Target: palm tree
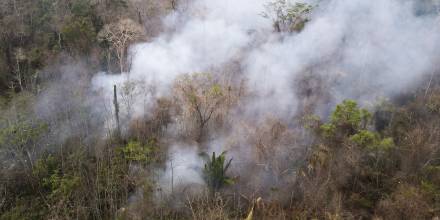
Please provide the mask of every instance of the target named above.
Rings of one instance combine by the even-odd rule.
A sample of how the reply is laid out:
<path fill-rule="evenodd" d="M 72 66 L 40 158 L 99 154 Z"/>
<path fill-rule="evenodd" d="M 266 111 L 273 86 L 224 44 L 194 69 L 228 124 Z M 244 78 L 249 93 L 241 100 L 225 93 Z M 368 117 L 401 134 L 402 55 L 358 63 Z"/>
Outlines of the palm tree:
<path fill-rule="evenodd" d="M 226 163 L 225 158 L 226 152 L 223 152 L 217 157 L 214 151 L 211 158 L 206 154 L 204 154 L 206 161 L 203 172 L 203 175 L 209 189 L 214 193 L 218 191 L 218 190 L 226 185 L 230 185 L 234 183 L 233 179 L 227 176 L 226 173 L 230 166 L 232 161 L 232 158 Z"/>

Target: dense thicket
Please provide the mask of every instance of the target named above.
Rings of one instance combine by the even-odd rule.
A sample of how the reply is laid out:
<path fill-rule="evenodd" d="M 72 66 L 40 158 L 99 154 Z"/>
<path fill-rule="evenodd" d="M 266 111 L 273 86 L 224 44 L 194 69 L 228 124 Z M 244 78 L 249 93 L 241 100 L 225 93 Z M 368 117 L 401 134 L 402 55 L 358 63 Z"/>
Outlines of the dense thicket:
<path fill-rule="evenodd" d="M 5 0 L 0 2 L 0 23 L 1 27 L 0 36 L 0 93 L 3 97 L 9 91 L 28 91 L 37 92 L 48 66 L 75 61 L 87 62 L 87 66 L 92 72 L 101 70 L 118 71 L 119 65 L 115 63 L 117 53 L 113 53 L 111 42 L 99 39 L 98 35 L 106 25 L 113 25 L 121 20 L 129 20 L 139 25 L 143 24 L 150 36 L 155 34 L 160 27 L 159 17 L 168 10 L 172 10 L 171 5 L 168 1 L 159 2 L 155 1 L 93 0 L 64 1 L 60 0 L 39 0 L 35 1 L 25 0 Z"/>

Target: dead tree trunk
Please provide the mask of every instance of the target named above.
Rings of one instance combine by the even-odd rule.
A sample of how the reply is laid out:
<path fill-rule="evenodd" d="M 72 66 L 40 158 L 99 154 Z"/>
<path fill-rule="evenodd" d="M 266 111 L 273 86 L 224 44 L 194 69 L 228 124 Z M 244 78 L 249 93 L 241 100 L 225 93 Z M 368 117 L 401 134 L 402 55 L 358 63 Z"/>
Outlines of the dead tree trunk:
<path fill-rule="evenodd" d="M 117 98 L 117 88 L 115 84 L 114 87 L 114 98 L 113 102 L 115 110 L 115 117 L 117 129 L 116 132 L 118 133 L 116 134 L 119 139 L 121 134 L 120 128 L 119 113 L 119 106 Z"/>

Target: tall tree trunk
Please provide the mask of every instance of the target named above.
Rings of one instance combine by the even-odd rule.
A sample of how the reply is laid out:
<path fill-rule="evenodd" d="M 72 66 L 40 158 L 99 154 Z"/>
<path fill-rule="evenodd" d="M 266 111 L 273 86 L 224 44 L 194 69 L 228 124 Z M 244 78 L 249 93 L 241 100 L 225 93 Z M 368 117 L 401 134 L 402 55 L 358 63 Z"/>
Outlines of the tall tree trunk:
<path fill-rule="evenodd" d="M 115 111 L 115 117 L 117 129 L 117 137 L 120 138 L 121 132 L 120 134 L 120 129 L 119 112 L 119 106 L 117 98 L 117 88 L 115 84 L 114 86 L 114 100 L 113 100 Z"/>

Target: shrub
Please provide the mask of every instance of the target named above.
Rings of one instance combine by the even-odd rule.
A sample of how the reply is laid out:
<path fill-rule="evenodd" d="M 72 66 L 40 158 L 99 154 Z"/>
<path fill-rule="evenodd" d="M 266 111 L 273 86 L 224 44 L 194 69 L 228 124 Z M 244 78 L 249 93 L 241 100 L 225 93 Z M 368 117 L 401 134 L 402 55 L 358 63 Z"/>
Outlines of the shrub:
<path fill-rule="evenodd" d="M 321 130 L 324 136 L 328 138 L 333 137 L 342 137 L 352 135 L 362 129 L 365 129 L 369 122 L 371 118 L 371 114 L 366 109 L 362 109 L 358 107 L 356 102 L 352 100 L 344 100 L 343 103 L 336 106 L 335 111 L 331 114 L 330 121 L 321 126 Z"/>
<path fill-rule="evenodd" d="M 394 143 L 392 138 L 384 138 L 382 139 L 378 133 L 372 131 L 366 130 L 361 130 L 361 131 L 351 136 L 350 139 L 352 141 L 358 145 L 366 148 L 369 150 L 387 151 L 394 147 Z"/>
<path fill-rule="evenodd" d="M 77 50 L 81 53 L 87 53 L 93 45 L 95 41 L 97 34 L 94 26 L 90 18 L 84 17 L 73 17 L 71 21 L 62 28 L 61 32 L 64 37 L 65 43 L 73 49 Z"/>
<path fill-rule="evenodd" d="M 211 158 L 206 155 L 207 159 L 207 161 L 204 167 L 203 174 L 204 174 L 204 178 L 207 184 L 209 189 L 213 192 L 215 192 L 226 185 L 234 184 L 233 183 L 233 179 L 227 176 L 226 173 L 230 166 L 232 161 L 232 159 L 230 159 L 227 163 L 225 159 L 226 153 L 227 152 L 223 152 L 218 156 L 217 157 L 214 151 Z"/>
<path fill-rule="evenodd" d="M 131 141 L 125 146 L 121 148 L 121 150 L 124 156 L 125 160 L 132 162 L 137 162 L 145 164 L 149 163 L 152 159 L 151 155 L 155 147 L 155 143 L 152 139 L 146 144 L 142 144 L 141 142 L 137 141 Z"/>
<path fill-rule="evenodd" d="M 430 217 L 430 213 L 431 207 L 419 188 L 410 185 L 402 184 L 398 188 L 390 197 L 380 202 L 379 207 L 379 212 L 386 219 L 426 219 Z"/>

